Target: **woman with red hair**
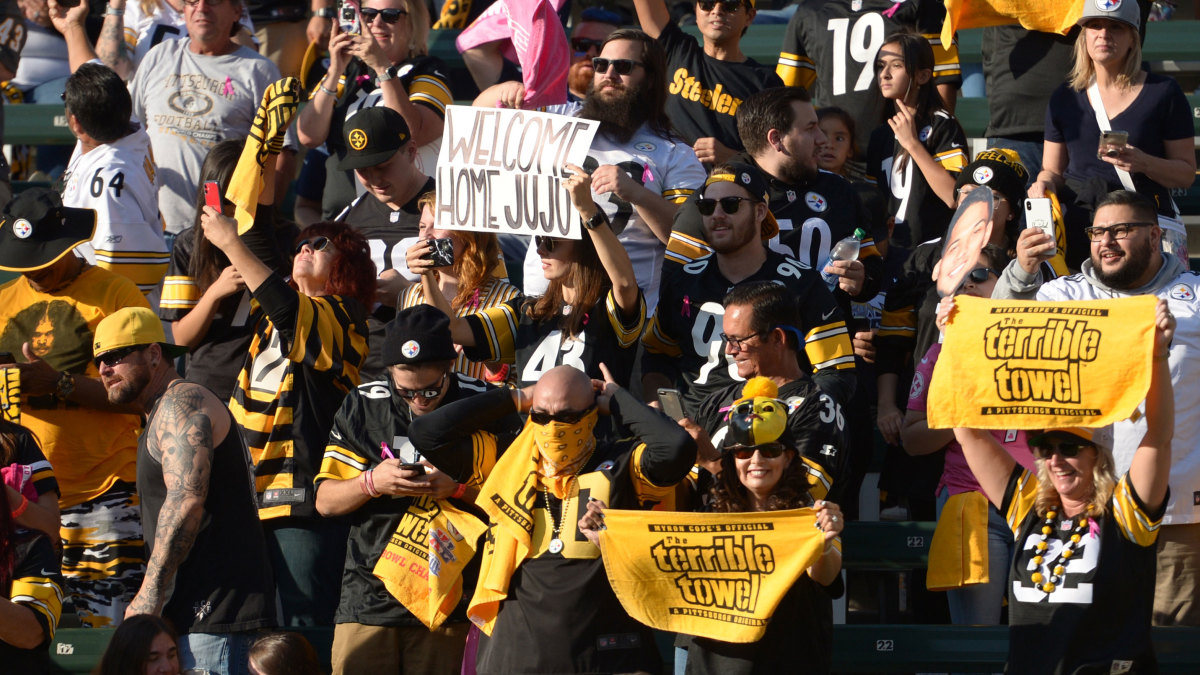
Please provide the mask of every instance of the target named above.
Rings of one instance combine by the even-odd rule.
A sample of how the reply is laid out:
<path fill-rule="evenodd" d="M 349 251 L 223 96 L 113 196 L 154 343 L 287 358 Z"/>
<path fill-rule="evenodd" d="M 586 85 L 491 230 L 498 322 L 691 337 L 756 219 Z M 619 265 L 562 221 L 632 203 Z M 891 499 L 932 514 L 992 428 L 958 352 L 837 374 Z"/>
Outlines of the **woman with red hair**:
<path fill-rule="evenodd" d="M 367 355 L 367 309 L 373 301 L 376 274 L 365 238 L 347 224 L 321 222 L 304 229 L 297 239 L 290 282 L 270 270 L 252 253 L 238 236 L 236 222 L 207 206 L 201 222 L 205 236 L 227 256 L 257 303 L 251 314 L 254 335 L 229 406 L 251 453 L 259 507 L 284 611 L 285 625 L 331 625 L 337 602 L 347 534 L 346 524 L 320 519 L 314 507 L 313 479 L 319 468 L 333 418 L 345 394 L 360 383 L 360 370 Z"/>

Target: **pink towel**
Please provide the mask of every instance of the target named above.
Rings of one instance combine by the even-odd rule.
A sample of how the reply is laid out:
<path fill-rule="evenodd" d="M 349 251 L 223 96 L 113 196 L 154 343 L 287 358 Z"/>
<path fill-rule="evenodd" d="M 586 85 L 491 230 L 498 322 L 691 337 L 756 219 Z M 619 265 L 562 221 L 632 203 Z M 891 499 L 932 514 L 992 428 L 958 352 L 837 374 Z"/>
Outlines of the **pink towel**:
<path fill-rule="evenodd" d="M 461 32 L 455 43 L 461 52 L 482 44 L 502 40 L 506 42 L 503 51 L 504 57 L 521 64 L 525 89 L 524 108 L 529 109 L 564 103 L 567 99 L 567 76 L 570 63 L 570 50 L 566 36 L 556 12 L 565 0 L 497 0 L 469 26 Z"/>

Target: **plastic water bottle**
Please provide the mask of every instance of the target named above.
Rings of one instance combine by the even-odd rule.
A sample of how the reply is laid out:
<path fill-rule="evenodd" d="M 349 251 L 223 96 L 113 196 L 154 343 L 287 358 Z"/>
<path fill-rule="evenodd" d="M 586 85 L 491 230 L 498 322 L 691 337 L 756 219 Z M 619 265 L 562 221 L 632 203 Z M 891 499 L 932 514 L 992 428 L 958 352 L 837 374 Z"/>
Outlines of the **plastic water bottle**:
<path fill-rule="evenodd" d="M 862 241 L 866 235 L 865 229 L 857 228 L 853 235 L 840 240 L 831 250 L 829 256 L 820 269 L 820 273 L 831 293 L 837 286 L 840 278 L 837 274 L 826 273 L 825 268 L 835 261 L 852 261 L 858 258 Z"/>

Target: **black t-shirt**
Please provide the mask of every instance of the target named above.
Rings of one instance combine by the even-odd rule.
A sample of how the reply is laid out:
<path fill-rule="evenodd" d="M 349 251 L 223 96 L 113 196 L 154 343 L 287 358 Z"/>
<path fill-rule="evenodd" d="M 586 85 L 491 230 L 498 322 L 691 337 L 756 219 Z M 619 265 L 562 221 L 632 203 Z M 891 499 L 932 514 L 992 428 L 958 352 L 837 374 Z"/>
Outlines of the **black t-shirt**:
<path fill-rule="evenodd" d="M 431 508 L 428 497 L 383 497 L 370 500 L 348 516 L 351 526 L 341 584 L 341 596 L 335 622 L 383 626 L 423 626 L 389 591 L 372 570 L 410 507 L 424 514 Z M 316 477 L 317 487 L 326 479 L 350 480 L 383 462 L 380 441 L 387 442 L 394 455 L 403 462 L 415 463 L 425 456 L 408 438 L 412 415 L 407 402 L 397 396 L 390 378 L 363 384 L 346 396 L 334 420 L 320 473 Z M 439 459 L 439 468 L 459 482 L 468 482 L 475 466 L 483 466 L 496 459 L 481 457 L 485 444 L 474 444 L 469 455 L 448 453 Z M 453 372 L 441 405 L 446 405 L 493 389 L 479 380 Z M 487 426 L 497 439 L 491 448 L 503 451 L 520 430 L 521 420 L 513 413 Z M 464 571 L 464 593 L 460 605 L 449 617 L 449 622 L 465 621 L 465 607 L 470 598 L 478 572 L 478 562 L 476 558 Z"/>
<path fill-rule="evenodd" d="M 779 63 L 779 71 L 784 82 L 790 85 L 800 84 L 809 88 L 818 107 L 836 106 L 845 109 L 857 122 L 856 144 L 861 149 L 866 149 L 870 132 L 885 121 L 891 104 L 883 98 L 875 78 L 875 58 L 886 37 L 904 27 L 914 28 L 930 40 L 935 54 L 934 84 L 958 84 L 961 80 L 956 46 L 942 48 L 939 37 L 946 10 L 940 0 L 801 0 L 785 31 Z"/>
<path fill-rule="evenodd" d="M 257 503 L 251 474 L 249 453 L 231 416 L 228 434 L 212 451 L 207 491 L 199 526 L 190 550 L 177 569 L 171 584 L 171 592 L 162 613 L 180 633 L 221 633 L 252 630 L 277 625 L 275 588 L 262 525 L 257 516 Z M 147 556 L 152 560 L 161 510 L 169 495 L 161 460 L 154 458 L 148 448 L 148 434 L 142 434 L 138 442 L 137 479 Z M 176 388 L 187 381 L 178 380 L 169 387 Z M 148 417 L 153 418 L 158 411 L 157 403 Z M 176 541 L 159 544 L 175 547 Z"/>
<path fill-rule="evenodd" d="M 1044 111 L 1054 90 L 1065 80 L 1071 67 L 1078 28 L 1073 28 L 1067 36 L 1028 30 L 1018 25 L 983 28 L 982 37 L 983 70 L 985 75 L 990 117 L 986 133 L 987 137 L 1009 137 L 1027 134 L 1044 135 L 1045 123 Z M 1028 167 L 1034 175 L 1041 167 Z"/>
<path fill-rule="evenodd" d="M 871 134 L 867 158 L 867 179 L 875 182 L 888 200 L 888 212 L 895 217 L 894 242 L 906 248 L 944 235 L 954 211 L 931 188 L 926 177 L 910 156 L 904 156 L 902 165 L 897 158 L 901 149 L 890 126 L 884 123 Z M 956 119 L 946 111 L 938 110 L 923 124 L 918 123 L 918 138 L 929 153 L 942 168 L 954 174 L 968 164 L 965 133 Z"/>
<path fill-rule="evenodd" d="M 687 264 L 660 292 L 660 301 L 643 338 L 646 349 L 643 361 L 644 371 L 662 373 L 678 386 L 687 410 L 692 413 L 705 398 L 714 392 L 739 380 L 736 365 L 725 351 L 725 342 L 722 338 L 725 295 L 736 285 L 723 277 L 714 254 Z M 829 368 L 847 363 L 853 368 L 853 355 L 840 355 L 838 342 L 847 339 L 844 315 L 818 274 L 794 259 L 774 251 L 767 251 L 765 263 L 751 276 L 739 282 L 774 281 L 787 287 L 795 299 L 801 324 L 797 327 L 806 337 L 804 367 Z"/>
<path fill-rule="evenodd" d="M 644 326 L 645 305 L 640 293 L 638 306 L 630 317 L 623 317 L 610 289 L 593 306 L 585 320 L 582 332 L 574 336 L 564 336 L 559 323 L 561 314 L 543 321 L 535 321 L 526 311 L 524 298 L 515 298 L 505 303 L 464 317 L 470 325 L 476 344 L 463 350 L 467 358 L 476 361 L 501 361 L 516 365 L 516 379 L 518 386 L 528 386 L 537 382 L 545 372 L 559 365 L 571 365 L 585 372 L 594 379 L 604 379 L 598 365 L 604 363 L 620 386 L 629 386 L 638 339 Z"/>
<path fill-rule="evenodd" d="M 253 335 L 250 322 L 251 292 L 244 290 L 221 299 L 217 304 L 211 323 L 201 340 L 185 357 L 185 372 L 188 379 L 211 390 L 226 401 L 232 393 Z M 173 246 L 158 316 L 168 322 L 179 321 L 193 309 L 202 294 L 191 269 L 196 242 L 195 227 L 187 227 L 177 236 Z M 242 238 L 255 254 L 278 274 L 289 277 L 292 247 L 300 231 L 294 222 L 283 221 L 273 225 L 274 210 L 262 207 L 262 214 Z M 220 266 L 229 264 L 224 254 L 216 250 Z"/>
<path fill-rule="evenodd" d="M 797 450 L 806 461 L 810 493 L 814 499 L 824 499 L 843 476 L 849 458 L 844 433 L 844 417 L 840 406 L 829 395 L 822 392 L 810 378 L 806 377 L 779 386 L 778 397 L 788 405 L 788 427 Z M 714 392 L 698 406 L 694 420 L 705 431 L 716 448 L 721 449 L 727 426 L 727 415 L 731 404 L 741 396 L 744 383 L 738 382 Z"/>
<path fill-rule="evenodd" d="M 708 56 L 696 38 L 683 32 L 675 22 L 668 22 L 657 39 L 667 55 L 667 94 L 666 110 L 674 131 L 690 144 L 703 137 L 715 137 L 717 141 L 736 151 L 745 149 L 736 128 L 735 114 L 742 103 L 752 94 L 766 88 L 782 86 L 782 81 L 771 67 L 749 58 L 740 63 L 727 62 Z"/>

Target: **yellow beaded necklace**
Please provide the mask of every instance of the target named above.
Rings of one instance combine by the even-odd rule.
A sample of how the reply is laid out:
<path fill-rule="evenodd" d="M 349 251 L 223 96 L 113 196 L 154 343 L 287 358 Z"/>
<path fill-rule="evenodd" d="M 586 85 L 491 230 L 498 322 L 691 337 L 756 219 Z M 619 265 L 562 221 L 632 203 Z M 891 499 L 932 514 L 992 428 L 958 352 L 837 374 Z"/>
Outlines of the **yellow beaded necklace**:
<path fill-rule="evenodd" d="M 1056 522 L 1057 512 L 1052 509 L 1047 511 L 1046 518 L 1041 530 L 1040 540 L 1035 546 L 1037 552 L 1032 561 L 1039 569 L 1030 576 L 1037 589 L 1049 594 L 1057 588 L 1065 574 L 1066 567 L 1078 547 L 1084 533 L 1088 526 L 1093 506 L 1089 504 L 1086 513 L 1079 518 L 1069 540 L 1060 552 L 1058 557 L 1051 566 L 1051 574 L 1047 581 L 1040 570 L 1048 544 L 1047 539 L 1053 533 Z"/>

